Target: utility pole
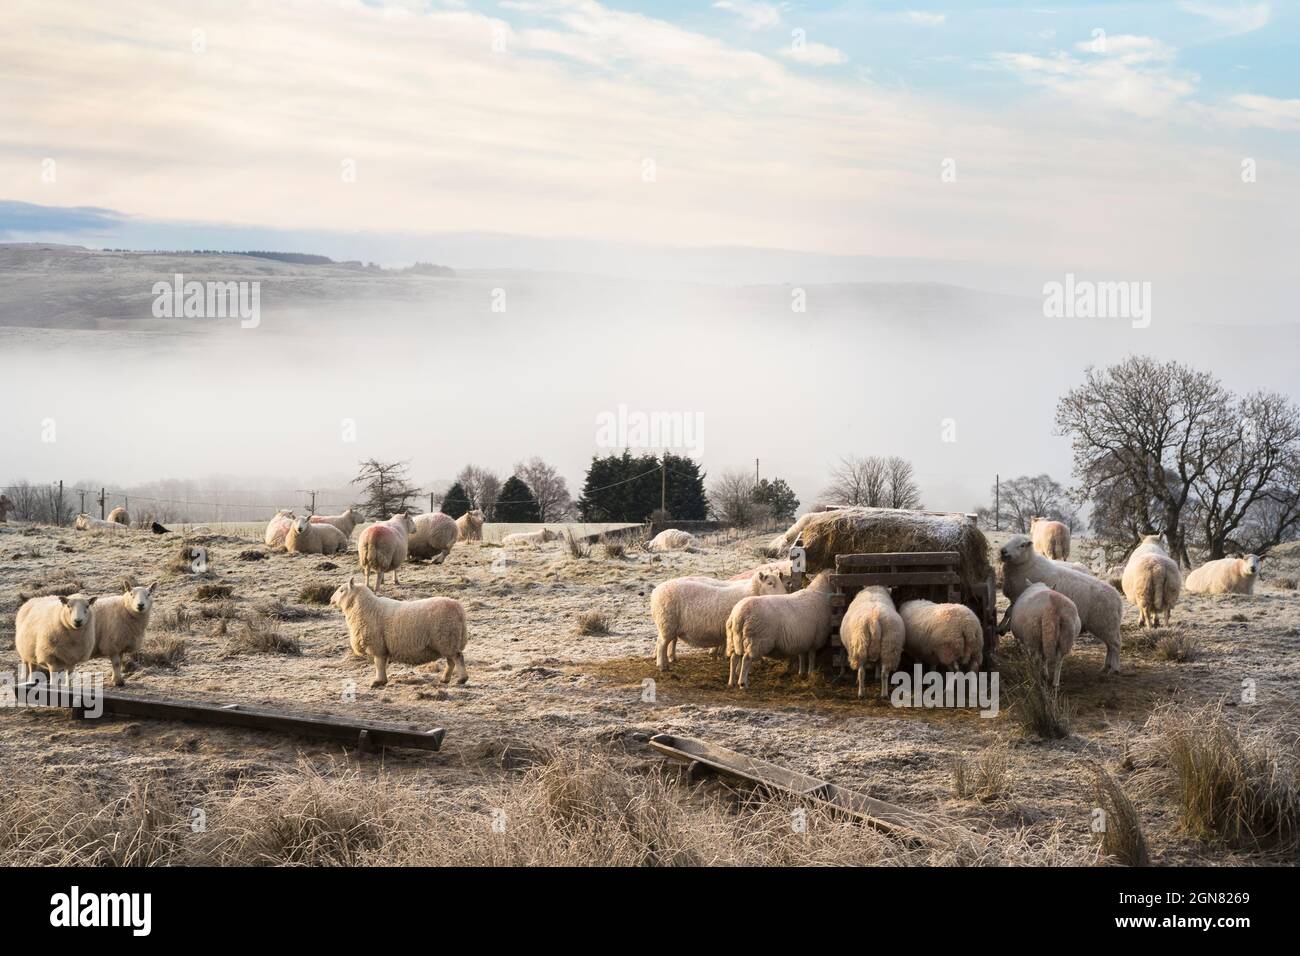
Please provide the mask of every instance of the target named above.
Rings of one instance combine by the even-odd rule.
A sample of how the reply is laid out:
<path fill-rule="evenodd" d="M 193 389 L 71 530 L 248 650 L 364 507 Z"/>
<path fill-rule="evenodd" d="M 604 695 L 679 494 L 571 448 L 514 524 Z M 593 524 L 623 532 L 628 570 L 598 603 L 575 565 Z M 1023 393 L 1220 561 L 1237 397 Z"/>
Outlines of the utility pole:
<path fill-rule="evenodd" d="M 434 511 L 434 492 L 430 490 L 429 495 L 429 512 L 432 514 Z"/>
<path fill-rule="evenodd" d="M 661 461 L 661 511 L 666 512 L 666 453 Z"/>
<path fill-rule="evenodd" d="M 63 492 L 63 482 L 61 479 L 59 483 L 58 502 L 56 518 L 56 524 L 61 526 L 62 522 Z"/>
<path fill-rule="evenodd" d="M 1000 531 L 1000 475 L 995 474 L 995 530 Z"/>
<path fill-rule="evenodd" d="M 760 480 L 759 475 L 759 460 L 757 457 L 755 460 L 755 482 L 757 486 Z"/>
<path fill-rule="evenodd" d="M 105 512 L 106 498 L 105 489 L 102 486 L 98 501 L 100 509 L 100 516 L 101 520 L 105 518 Z"/>
<path fill-rule="evenodd" d="M 80 505 L 79 514 L 85 514 L 85 497 L 86 493 L 85 489 L 79 489 L 80 501 Z"/>

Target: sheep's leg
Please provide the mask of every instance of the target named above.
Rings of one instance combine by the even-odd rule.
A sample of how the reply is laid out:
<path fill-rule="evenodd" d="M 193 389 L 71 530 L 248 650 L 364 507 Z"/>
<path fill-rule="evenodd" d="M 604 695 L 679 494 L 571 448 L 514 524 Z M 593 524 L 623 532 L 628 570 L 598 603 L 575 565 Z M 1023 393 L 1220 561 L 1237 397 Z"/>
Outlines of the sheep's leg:
<path fill-rule="evenodd" d="M 863 662 L 857 669 L 857 686 L 858 684 L 857 695 L 861 700 L 865 695 L 866 662 Z"/>
<path fill-rule="evenodd" d="M 809 650 L 806 655 L 807 663 L 806 674 L 809 679 L 814 678 L 816 674 L 817 654 L 817 650 Z"/>
<path fill-rule="evenodd" d="M 124 686 L 125 680 L 122 672 L 121 659 L 121 655 L 115 655 L 110 658 L 112 667 L 114 686 Z"/>
<path fill-rule="evenodd" d="M 739 682 L 738 686 L 744 689 L 748 690 L 748 679 L 751 662 L 751 658 L 749 654 L 745 654 L 741 659 L 740 666 Z"/>
<path fill-rule="evenodd" d="M 888 699 L 888 694 L 887 686 L 888 680 L 888 673 L 882 662 L 879 669 L 880 695 L 880 699 Z"/>
<path fill-rule="evenodd" d="M 463 654 L 459 653 L 455 655 L 455 664 L 457 676 L 457 684 L 462 685 L 468 682 L 468 674 Z"/>
<path fill-rule="evenodd" d="M 23 683 L 28 680 L 29 672 L 25 661 L 20 660 L 18 671 L 18 682 Z"/>
<path fill-rule="evenodd" d="M 1118 673 L 1120 669 L 1119 650 L 1119 644 L 1117 640 L 1114 645 L 1107 644 L 1107 652 L 1105 666 L 1106 673 Z"/>
<path fill-rule="evenodd" d="M 671 663 L 676 663 L 677 659 L 677 645 L 678 637 L 675 636 L 670 638 L 668 644 L 668 661 Z"/>
<path fill-rule="evenodd" d="M 1057 660 L 1054 672 L 1052 683 L 1053 688 L 1055 689 L 1059 688 L 1061 671 L 1063 664 L 1063 657 Z"/>
<path fill-rule="evenodd" d="M 721 650 L 722 650 L 720 646 L 715 646 L 709 650 L 709 655 L 712 660 L 718 660 L 721 654 Z"/>
<path fill-rule="evenodd" d="M 399 586 L 400 582 L 398 576 L 398 568 L 395 566 L 392 570 L 392 574 L 393 582 L 394 586 Z"/>
<path fill-rule="evenodd" d="M 656 651 L 655 655 L 656 659 L 657 669 L 661 672 L 667 671 L 669 666 L 668 649 L 669 642 L 660 637 L 656 644 Z"/>
<path fill-rule="evenodd" d="M 735 687 L 737 671 L 737 656 L 730 653 L 728 655 L 728 677 L 727 688 Z"/>
<path fill-rule="evenodd" d="M 387 657 L 377 655 L 373 658 L 376 671 L 376 677 L 371 686 L 375 688 L 382 687 L 386 685 L 388 681 L 386 671 Z"/>

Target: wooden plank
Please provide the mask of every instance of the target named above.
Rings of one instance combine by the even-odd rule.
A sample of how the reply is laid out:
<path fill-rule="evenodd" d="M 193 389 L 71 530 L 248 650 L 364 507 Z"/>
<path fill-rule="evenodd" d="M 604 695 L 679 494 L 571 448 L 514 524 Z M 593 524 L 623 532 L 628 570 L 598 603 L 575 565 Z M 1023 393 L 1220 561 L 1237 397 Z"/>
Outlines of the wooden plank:
<path fill-rule="evenodd" d="M 960 576 L 950 571 L 922 571 L 900 572 L 878 571 L 879 572 L 837 573 L 832 575 L 832 584 L 838 588 L 856 588 L 879 585 L 888 587 L 903 586 L 936 586 L 959 585 L 961 581 Z"/>
<path fill-rule="evenodd" d="M 836 556 L 836 569 L 845 571 L 874 568 L 882 566 L 909 566 L 922 565 L 959 566 L 961 562 L 958 552 L 891 552 L 893 553 L 841 554 Z"/>
<path fill-rule="evenodd" d="M 43 688 L 49 706 L 76 710 L 80 717 L 90 719 L 87 704 L 101 704 L 105 715 L 124 716 L 215 724 L 339 741 L 364 748 L 402 747 L 438 751 L 445 735 L 444 728 L 422 728 L 414 724 L 402 724 L 321 714 L 298 714 L 236 703 L 222 704 L 161 698 L 118 691 L 102 690 L 96 700 L 87 702 L 84 695 L 76 700 L 68 689 L 61 687 L 55 690 Z M 20 701 L 30 699 L 27 692 L 41 685 L 21 684 L 13 688 Z"/>

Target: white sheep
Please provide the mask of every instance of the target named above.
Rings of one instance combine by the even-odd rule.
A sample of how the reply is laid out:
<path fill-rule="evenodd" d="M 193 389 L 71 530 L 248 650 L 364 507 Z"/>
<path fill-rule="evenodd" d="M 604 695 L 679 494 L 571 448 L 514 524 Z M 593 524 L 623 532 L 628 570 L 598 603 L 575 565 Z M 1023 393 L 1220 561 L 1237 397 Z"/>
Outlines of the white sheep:
<path fill-rule="evenodd" d="M 466 512 L 456 520 L 459 541 L 481 541 L 484 521 L 484 513 L 477 508 Z"/>
<path fill-rule="evenodd" d="M 694 536 L 687 532 L 676 529 L 664 529 L 647 543 L 647 550 L 655 552 L 662 552 L 682 550 L 692 547 L 695 542 Z"/>
<path fill-rule="evenodd" d="M 310 554 L 330 554 L 347 551 L 348 538 L 339 528 L 329 524 L 312 523 L 306 515 L 294 518 L 285 538 L 285 547 L 288 552 Z"/>
<path fill-rule="evenodd" d="M 1189 592 L 1203 594 L 1239 594 L 1252 595 L 1258 578 L 1261 558 L 1256 555 L 1250 554 L 1240 558 L 1226 558 L 1209 561 L 1189 573 L 1183 584 Z"/>
<path fill-rule="evenodd" d="M 1104 644 L 1107 649 L 1105 667 L 1108 672 L 1118 672 L 1120 668 L 1121 626 L 1123 603 L 1121 596 L 1111 585 L 1096 578 L 1055 562 L 1035 552 L 1029 536 L 1015 534 L 1000 548 L 1003 576 L 1003 592 L 1012 603 L 1033 583 L 1042 583 L 1068 597 L 1076 605 L 1083 628 Z M 998 632 L 1003 633 L 1008 628 L 1005 616 Z"/>
<path fill-rule="evenodd" d="M 118 506 L 111 510 L 107 516 L 108 521 L 123 525 L 130 526 L 130 517 L 125 507 Z"/>
<path fill-rule="evenodd" d="M 126 526 L 115 521 L 109 521 L 97 518 L 85 513 L 81 513 L 75 518 L 74 527 L 77 530 L 116 531 L 124 530 Z"/>
<path fill-rule="evenodd" d="M 982 665 L 983 651 L 983 632 L 978 616 L 969 608 L 961 604 L 947 603 L 939 604 L 923 599 L 905 601 L 897 610 L 905 626 L 904 649 L 911 658 L 929 667 L 947 671 L 955 669 L 962 671 L 976 670 Z"/>
<path fill-rule="evenodd" d="M 791 527 L 781 534 L 777 535 L 769 544 L 768 551 L 774 556 L 785 553 L 794 543 L 802 532 L 807 523 L 814 517 L 814 513 L 809 512 L 798 519 Z"/>
<path fill-rule="evenodd" d="M 509 546 L 521 544 L 541 545 L 560 538 L 560 533 L 545 528 L 530 532 L 516 532 L 504 536 L 501 542 L 503 546 Z"/>
<path fill-rule="evenodd" d="M 123 654 L 136 652 L 142 644 L 151 613 L 156 582 L 147 587 L 136 586 L 127 580 L 122 594 L 98 598 L 94 613 L 96 642 L 92 657 L 108 658 L 112 666 L 114 684 L 119 687 L 125 684 L 121 663 Z"/>
<path fill-rule="evenodd" d="M 441 564 L 450 553 L 459 536 L 459 532 L 455 520 L 440 511 L 414 516 L 415 530 L 408 542 L 408 557 L 413 560 L 432 559 L 434 564 Z"/>
<path fill-rule="evenodd" d="M 858 698 L 864 697 L 867 665 L 872 664 L 879 670 L 880 696 L 886 698 L 889 675 L 896 671 L 905 645 L 905 626 L 887 587 L 869 586 L 861 589 L 854 597 L 841 620 L 839 634 L 848 662 L 849 668 L 857 672 Z"/>
<path fill-rule="evenodd" d="M 1070 529 L 1064 523 L 1043 517 L 1031 518 L 1030 533 L 1034 549 L 1040 554 L 1048 558 L 1066 561 L 1070 557 L 1071 541 Z"/>
<path fill-rule="evenodd" d="M 680 639 L 695 647 L 718 649 L 725 644 L 727 619 L 735 605 L 745 597 L 763 594 L 785 594 L 786 587 L 779 574 L 759 570 L 743 581 L 723 581 L 700 577 L 686 577 L 673 579 L 654 587 L 650 597 L 651 612 L 657 628 L 656 660 L 659 671 L 665 671 L 676 659 L 676 643 Z"/>
<path fill-rule="evenodd" d="M 285 539 L 295 518 L 294 512 L 290 510 L 279 510 L 269 523 L 264 535 L 264 543 L 270 548 L 285 548 Z"/>
<path fill-rule="evenodd" d="M 1063 561 L 1057 559 L 1053 559 L 1056 563 L 1076 570 L 1094 577 L 1099 577 L 1093 569 L 1086 565 L 1079 562 Z"/>
<path fill-rule="evenodd" d="M 793 561 L 787 560 L 769 562 L 731 576 L 729 580 L 733 581 L 740 580 L 747 580 L 756 571 L 766 571 L 779 574 L 788 586 L 793 577 Z"/>
<path fill-rule="evenodd" d="M 338 515 L 313 515 L 309 517 L 312 524 L 326 524 L 331 525 L 341 531 L 349 539 L 358 522 L 358 519 L 353 508 L 349 507 L 342 513 Z"/>
<path fill-rule="evenodd" d="M 368 586 L 356 584 L 352 576 L 331 595 L 330 603 L 343 611 L 353 652 L 371 658 L 377 674 L 371 687 L 383 687 L 387 682 L 386 668 L 389 661 L 413 665 L 423 664 L 442 658 L 447 660 L 442 682 L 449 683 L 454 669 L 459 684 L 465 684 L 468 678 L 463 652 L 468 640 L 465 612 L 459 601 L 444 597 L 402 601 L 376 595 Z"/>
<path fill-rule="evenodd" d="M 68 596 L 42 596 L 27 600 L 18 610 L 15 620 L 15 646 L 20 658 L 19 681 L 29 680 L 38 666 L 47 670 L 53 683 L 61 671 L 64 675 L 64 685 L 68 683 L 71 670 L 90 657 L 96 645 L 94 606 L 98 598 L 78 593 Z"/>
<path fill-rule="evenodd" d="M 376 593 L 382 587 L 384 571 L 392 571 L 394 585 L 399 585 L 398 570 L 408 557 L 409 538 L 416 530 L 415 521 L 403 511 L 392 516 L 387 521 L 374 523 L 363 530 L 358 542 L 359 565 L 366 574 L 366 586 L 370 586 L 370 575 L 372 571 L 377 573 L 375 588 Z"/>
<path fill-rule="evenodd" d="M 1141 625 L 1152 627 L 1159 625 L 1159 615 L 1163 611 L 1167 625 L 1182 588 L 1182 577 L 1179 565 L 1168 556 L 1162 535 L 1147 535 L 1130 556 L 1121 579 L 1121 585 L 1126 598 L 1138 607 Z"/>
<path fill-rule="evenodd" d="M 823 570 L 806 588 L 792 594 L 776 594 L 746 597 L 736 604 L 726 622 L 726 651 L 729 661 L 729 685 L 747 689 L 750 668 L 754 659 L 774 655 L 798 659 L 799 673 L 811 676 L 815 669 L 815 655 L 828 642 L 831 628 L 831 573 Z"/>
<path fill-rule="evenodd" d="M 1081 623 L 1077 607 L 1068 597 L 1040 583 L 1028 585 L 1009 609 L 1009 628 L 1028 656 L 1037 663 L 1045 681 L 1050 681 L 1052 687 L 1059 687 L 1062 666 L 1081 630 Z"/>

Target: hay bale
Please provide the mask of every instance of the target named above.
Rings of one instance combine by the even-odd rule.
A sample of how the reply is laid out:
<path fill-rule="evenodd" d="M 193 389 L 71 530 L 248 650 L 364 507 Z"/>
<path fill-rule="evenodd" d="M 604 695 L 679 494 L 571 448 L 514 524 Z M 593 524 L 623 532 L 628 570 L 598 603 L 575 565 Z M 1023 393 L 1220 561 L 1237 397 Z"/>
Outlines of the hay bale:
<path fill-rule="evenodd" d="M 834 566 L 836 556 L 841 554 L 905 552 L 957 552 L 961 558 L 958 571 L 967 587 L 973 590 L 986 582 L 993 570 L 989 560 L 989 545 L 983 533 L 972 523 L 960 517 L 893 509 L 845 508 L 811 515 L 800 536 L 806 552 L 807 571 L 812 574 Z"/>

